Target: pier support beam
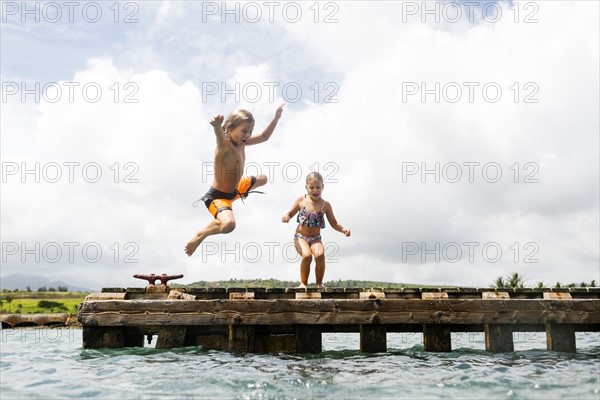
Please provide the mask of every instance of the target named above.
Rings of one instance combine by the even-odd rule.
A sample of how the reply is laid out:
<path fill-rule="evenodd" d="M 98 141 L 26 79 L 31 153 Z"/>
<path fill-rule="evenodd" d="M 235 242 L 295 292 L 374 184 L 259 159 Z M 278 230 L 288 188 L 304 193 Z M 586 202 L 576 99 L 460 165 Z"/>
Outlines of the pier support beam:
<path fill-rule="evenodd" d="M 124 339 L 124 347 L 144 347 L 144 335 L 142 334 L 125 334 Z"/>
<path fill-rule="evenodd" d="M 88 327 L 84 326 L 82 333 L 83 348 L 89 349 L 110 348 L 120 348 L 124 347 L 124 339 L 125 337 L 123 328 L 119 327 L 97 327 L 99 326 Z"/>
<path fill-rule="evenodd" d="M 186 344 L 189 340 L 189 345 L 201 346 L 205 349 L 227 351 L 229 348 L 229 327 L 217 325 L 215 326 L 201 326 L 197 327 L 191 332 L 189 328 L 186 337 Z"/>
<path fill-rule="evenodd" d="M 385 325 L 380 325 L 360 324 L 360 351 L 369 353 L 386 352 L 387 350 L 387 344 L 386 337 L 387 331 Z"/>
<path fill-rule="evenodd" d="M 296 325 L 295 327 L 296 335 L 296 351 L 299 353 L 322 353 L 322 331 L 321 326 L 317 325 Z"/>
<path fill-rule="evenodd" d="M 186 333 L 186 327 L 182 326 L 172 326 L 170 327 L 166 327 L 159 330 L 158 336 L 155 348 L 160 349 L 166 349 L 178 347 L 183 347 L 185 339 Z"/>
<path fill-rule="evenodd" d="M 573 325 L 566 325 L 546 324 L 547 351 L 567 352 L 574 353 L 576 352 L 576 346 L 575 333 Z"/>
<path fill-rule="evenodd" d="M 437 325 L 423 324 L 423 333 L 424 351 L 437 352 L 451 352 L 451 331 L 449 327 L 444 325 Z"/>
<path fill-rule="evenodd" d="M 513 329 L 512 325 L 504 324 L 484 324 L 486 351 L 495 353 L 506 352 L 514 352 Z"/>
<path fill-rule="evenodd" d="M 242 352 L 240 353 L 254 352 L 255 348 L 255 327 L 247 325 L 229 325 L 229 350 L 233 352 Z"/>

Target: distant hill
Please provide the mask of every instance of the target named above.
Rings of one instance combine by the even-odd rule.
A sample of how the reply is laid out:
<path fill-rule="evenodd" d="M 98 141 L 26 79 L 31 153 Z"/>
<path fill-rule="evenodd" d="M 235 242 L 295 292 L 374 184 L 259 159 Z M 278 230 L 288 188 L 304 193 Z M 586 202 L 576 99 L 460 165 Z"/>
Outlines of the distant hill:
<path fill-rule="evenodd" d="M 283 281 L 275 279 L 229 279 L 231 280 L 211 281 L 199 281 L 184 285 L 173 282 L 168 283 L 174 287 L 214 287 L 237 288 L 275 288 L 296 287 L 300 283 L 297 281 Z M 325 281 L 323 285 L 333 288 L 399 288 L 412 288 L 435 287 L 439 287 L 439 285 L 426 285 L 388 282 L 353 280 L 339 280 L 335 281 Z M 308 287 L 314 287 L 314 283 L 310 283 Z"/>
<path fill-rule="evenodd" d="M 86 288 L 75 286 L 62 281 L 51 281 L 45 277 L 37 276 L 30 276 L 19 274 L 13 274 L 4 277 L 0 277 L 0 291 L 5 289 L 12 290 L 18 289 L 21 290 L 26 290 L 28 286 L 32 291 L 36 291 L 41 287 L 52 288 L 63 287 L 67 287 L 69 291 L 74 291 L 93 292 L 94 290 Z"/>

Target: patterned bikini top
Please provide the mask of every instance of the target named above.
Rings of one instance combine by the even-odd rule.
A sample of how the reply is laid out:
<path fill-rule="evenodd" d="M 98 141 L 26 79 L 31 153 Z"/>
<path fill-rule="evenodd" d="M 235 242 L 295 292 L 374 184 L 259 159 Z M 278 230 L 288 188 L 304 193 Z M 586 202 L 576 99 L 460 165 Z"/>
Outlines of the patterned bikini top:
<path fill-rule="evenodd" d="M 309 212 L 306 207 L 302 207 L 299 212 L 297 218 L 297 222 L 301 225 L 305 225 L 310 228 L 317 227 L 321 228 L 321 229 L 325 228 L 325 218 L 324 220 L 325 215 L 322 210 L 325 204 L 324 202 L 322 209 L 317 212 Z"/>

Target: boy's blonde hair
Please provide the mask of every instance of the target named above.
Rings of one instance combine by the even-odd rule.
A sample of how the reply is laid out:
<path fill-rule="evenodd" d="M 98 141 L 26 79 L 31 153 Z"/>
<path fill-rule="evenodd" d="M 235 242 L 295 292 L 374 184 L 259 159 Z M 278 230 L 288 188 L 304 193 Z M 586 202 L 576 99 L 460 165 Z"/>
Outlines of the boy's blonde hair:
<path fill-rule="evenodd" d="M 242 123 L 254 123 L 255 121 L 253 116 L 248 110 L 242 109 L 236 109 L 230 113 L 227 117 L 224 122 L 223 128 L 226 132 L 229 129 L 233 129 Z"/>
<path fill-rule="evenodd" d="M 309 181 L 312 180 L 318 180 L 322 183 L 324 183 L 324 181 L 322 175 L 318 172 L 311 172 L 307 175 L 306 180 L 307 185 Z"/>

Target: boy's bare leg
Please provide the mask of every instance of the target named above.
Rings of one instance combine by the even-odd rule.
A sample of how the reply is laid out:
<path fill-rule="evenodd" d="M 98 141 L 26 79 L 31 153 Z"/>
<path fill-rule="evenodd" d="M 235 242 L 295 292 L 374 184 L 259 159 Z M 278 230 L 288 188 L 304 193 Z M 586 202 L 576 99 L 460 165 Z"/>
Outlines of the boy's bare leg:
<path fill-rule="evenodd" d="M 325 262 L 324 247 L 321 240 L 311 243 L 310 249 L 314 257 L 316 265 L 315 268 L 316 284 L 317 288 L 324 288 L 323 281 L 325 270 Z"/>
<path fill-rule="evenodd" d="M 252 190 L 265 185 L 268 181 L 268 179 L 266 175 L 258 175 L 256 178 L 255 184 L 249 189 Z"/>
<path fill-rule="evenodd" d="M 297 288 L 307 288 L 310 271 L 310 265 L 312 260 L 312 256 L 310 248 L 306 240 L 299 238 L 295 238 L 295 247 L 298 253 L 301 257 L 300 273 L 301 277 L 301 283 Z"/>
<path fill-rule="evenodd" d="M 200 244 L 204 240 L 209 236 L 217 234 L 224 234 L 233 231 L 235 227 L 235 220 L 233 212 L 230 210 L 223 210 L 217 214 L 217 218 L 213 220 L 202 230 L 197 232 L 187 243 L 185 247 L 185 251 L 188 256 L 192 255 Z"/>

